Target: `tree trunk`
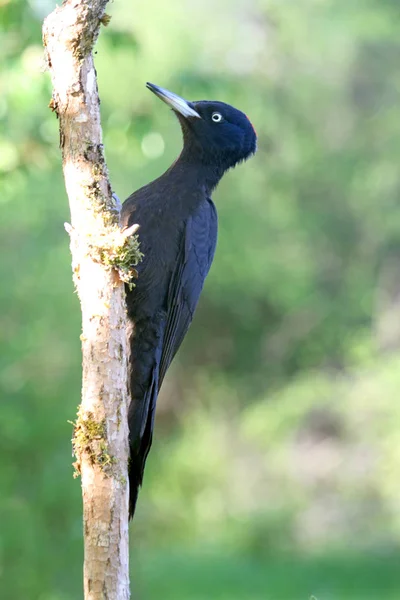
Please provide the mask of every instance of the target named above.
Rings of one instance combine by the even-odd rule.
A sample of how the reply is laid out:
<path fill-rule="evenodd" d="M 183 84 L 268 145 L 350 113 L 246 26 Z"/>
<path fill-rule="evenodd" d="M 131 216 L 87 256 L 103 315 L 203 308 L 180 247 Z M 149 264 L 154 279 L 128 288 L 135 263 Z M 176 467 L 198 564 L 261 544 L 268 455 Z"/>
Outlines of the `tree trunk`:
<path fill-rule="evenodd" d="M 74 280 L 82 308 L 82 342 L 83 364 L 82 398 L 76 422 L 73 443 L 76 458 L 75 469 L 82 479 L 84 539 L 84 596 L 86 600 L 124 600 L 129 598 L 128 521 L 128 430 L 127 351 L 126 334 L 127 324 L 123 281 L 128 281 L 134 274 L 132 267 L 141 258 L 134 228 L 122 233 L 119 227 L 119 214 L 113 202 L 103 151 L 96 73 L 91 52 L 102 24 L 107 24 L 110 18 L 103 13 L 108 0 L 66 0 L 46 18 L 42 29 L 47 62 L 53 82 L 53 96 L 50 106 L 58 115 L 64 175 L 71 211 L 71 225 L 65 226 L 70 234 Z"/>

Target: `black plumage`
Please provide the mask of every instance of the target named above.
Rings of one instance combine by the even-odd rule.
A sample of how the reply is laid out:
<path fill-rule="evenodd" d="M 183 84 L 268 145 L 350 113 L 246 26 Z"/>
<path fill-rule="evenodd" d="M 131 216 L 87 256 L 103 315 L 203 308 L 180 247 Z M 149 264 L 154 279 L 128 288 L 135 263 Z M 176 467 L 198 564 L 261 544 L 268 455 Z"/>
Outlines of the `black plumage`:
<path fill-rule="evenodd" d="M 213 259 L 217 238 L 217 213 L 210 194 L 226 171 L 256 151 L 256 134 L 249 120 L 241 111 L 221 102 L 188 102 L 166 90 L 147 83 L 148 88 L 172 108 L 180 121 L 183 134 L 183 149 L 178 159 L 161 177 L 132 194 L 123 204 L 121 218 L 123 226 L 140 225 L 141 251 L 145 254 L 142 263 L 137 267 L 138 277 L 135 288 L 131 291 L 127 288 L 127 307 L 129 320 L 132 325 L 130 333 L 130 368 L 129 383 L 131 402 L 129 411 L 130 447 L 129 479 L 130 483 L 130 517 L 134 512 L 139 488 L 142 482 L 145 463 L 151 445 L 157 396 L 166 372 L 184 337 L 192 320 L 201 291 Z"/>

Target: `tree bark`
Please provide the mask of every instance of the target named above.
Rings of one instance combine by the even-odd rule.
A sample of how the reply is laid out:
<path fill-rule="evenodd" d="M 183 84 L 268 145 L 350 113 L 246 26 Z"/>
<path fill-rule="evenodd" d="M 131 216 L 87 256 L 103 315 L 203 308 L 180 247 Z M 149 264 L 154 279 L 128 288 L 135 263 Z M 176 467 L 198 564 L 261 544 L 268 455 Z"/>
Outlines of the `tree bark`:
<path fill-rule="evenodd" d="M 127 324 L 123 281 L 129 280 L 134 274 L 131 265 L 141 260 L 134 228 L 121 233 L 118 211 L 114 205 L 103 152 L 97 83 L 92 51 L 101 23 L 108 24 L 109 17 L 104 13 L 108 0 L 66 0 L 46 18 L 42 28 L 46 57 L 53 84 L 53 96 L 50 106 L 58 115 L 64 176 L 71 212 L 71 224 L 66 227 L 70 235 L 74 280 L 82 308 L 82 344 L 83 364 L 82 397 L 75 426 L 73 445 L 76 458 L 75 468 L 82 480 L 84 539 L 84 596 L 86 600 L 124 600 L 129 598 L 128 521 L 128 432 L 127 349 L 126 336 Z"/>

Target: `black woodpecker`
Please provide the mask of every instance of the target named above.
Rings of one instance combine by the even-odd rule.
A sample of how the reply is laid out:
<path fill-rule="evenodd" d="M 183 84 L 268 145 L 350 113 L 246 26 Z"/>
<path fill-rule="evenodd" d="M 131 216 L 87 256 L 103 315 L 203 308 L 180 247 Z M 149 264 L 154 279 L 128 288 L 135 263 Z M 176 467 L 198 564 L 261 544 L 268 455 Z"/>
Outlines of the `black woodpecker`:
<path fill-rule="evenodd" d="M 130 364 L 129 387 L 131 398 L 129 413 L 129 433 L 130 454 L 129 471 L 130 493 L 130 518 L 134 514 L 139 488 L 142 483 L 146 458 L 151 448 L 157 397 L 167 370 L 182 342 L 192 320 L 207 275 L 213 259 L 217 238 L 217 212 L 210 195 L 226 171 L 251 156 L 256 150 L 256 133 L 247 116 L 242 112 L 223 102 L 213 101 L 189 102 L 169 91 L 148 82 L 147 88 L 172 108 L 179 120 L 183 135 L 183 149 L 179 157 L 167 171 L 157 179 L 132 194 L 123 203 L 121 215 L 122 226 L 128 227 L 135 223 L 140 224 L 140 243 L 144 258 L 137 268 L 138 274 L 135 289 L 126 291 L 128 317 L 132 326 L 130 330 Z"/>

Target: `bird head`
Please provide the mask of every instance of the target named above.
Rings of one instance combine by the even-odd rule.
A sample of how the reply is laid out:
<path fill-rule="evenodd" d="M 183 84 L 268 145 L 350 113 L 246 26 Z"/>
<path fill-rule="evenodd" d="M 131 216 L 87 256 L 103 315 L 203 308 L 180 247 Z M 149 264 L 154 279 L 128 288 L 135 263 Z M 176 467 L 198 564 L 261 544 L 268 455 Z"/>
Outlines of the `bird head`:
<path fill-rule="evenodd" d="M 257 137 L 254 128 L 246 115 L 239 110 L 225 103 L 216 101 L 200 101 L 190 102 L 165 89 L 150 83 L 146 83 L 148 88 L 173 109 L 180 122 L 183 134 L 184 144 L 183 154 L 187 159 L 198 161 L 206 165 L 210 165 L 224 171 L 247 159 L 256 151 Z"/>

